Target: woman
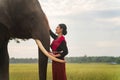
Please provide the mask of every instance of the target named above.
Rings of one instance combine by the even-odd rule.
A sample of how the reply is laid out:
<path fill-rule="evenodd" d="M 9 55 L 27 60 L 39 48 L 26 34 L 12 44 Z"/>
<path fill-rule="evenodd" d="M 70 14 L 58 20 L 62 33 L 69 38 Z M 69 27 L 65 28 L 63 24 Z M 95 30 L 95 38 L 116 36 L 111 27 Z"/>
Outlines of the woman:
<path fill-rule="evenodd" d="M 64 58 L 68 53 L 68 49 L 66 43 L 65 37 L 62 35 L 66 35 L 67 33 L 67 28 L 65 24 L 59 24 L 56 29 L 56 34 L 54 34 L 50 29 L 50 34 L 53 39 L 54 39 L 51 45 L 52 52 L 53 54 L 51 55 L 60 59 L 64 60 Z M 52 68 L 53 80 L 67 80 L 66 74 L 65 63 L 61 63 L 53 61 L 52 62 Z"/>

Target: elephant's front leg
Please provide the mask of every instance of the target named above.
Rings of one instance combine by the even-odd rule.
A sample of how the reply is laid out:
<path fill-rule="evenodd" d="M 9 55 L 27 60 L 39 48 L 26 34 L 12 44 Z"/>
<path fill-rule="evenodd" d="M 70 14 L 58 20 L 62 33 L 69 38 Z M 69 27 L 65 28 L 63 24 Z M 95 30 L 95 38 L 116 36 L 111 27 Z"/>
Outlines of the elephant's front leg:
<path fill-rule="evenodd" d="M 46 77 L 47 73 L 47 65 L 48 59 L 39 49 L 39 79 L 42 80 L 46 80 L 47 76 Z"/>
<path fill-rule="evenodd" d="M 9 57 L 7 47 L 8 41 L 3 41 L 5 42 L 0 41 L 0 80 L 9 80 Z"/>

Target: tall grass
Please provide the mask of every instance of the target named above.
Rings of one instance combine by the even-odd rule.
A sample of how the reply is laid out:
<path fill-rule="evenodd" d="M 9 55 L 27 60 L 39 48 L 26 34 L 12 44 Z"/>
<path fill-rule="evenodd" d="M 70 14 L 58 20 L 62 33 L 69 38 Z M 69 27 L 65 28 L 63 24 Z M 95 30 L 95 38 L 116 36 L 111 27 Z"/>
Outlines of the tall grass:
<path fill-rule="evenodd" d="M 119 78 L 120 72 L 120 65 L 116 65 L 102 64 L 97 64 L 93 63 L 95 64 L 67 64 L 66 66 L 67 76 L 68 80 L 120 80 L 120 76 Z M 11 64 L 10 67 L 10 80 L 38 80 L 38 65 L 36 64 Z M 51 64 L 49 64 L 48 67 L 47 80 L 52 80 Z"/>

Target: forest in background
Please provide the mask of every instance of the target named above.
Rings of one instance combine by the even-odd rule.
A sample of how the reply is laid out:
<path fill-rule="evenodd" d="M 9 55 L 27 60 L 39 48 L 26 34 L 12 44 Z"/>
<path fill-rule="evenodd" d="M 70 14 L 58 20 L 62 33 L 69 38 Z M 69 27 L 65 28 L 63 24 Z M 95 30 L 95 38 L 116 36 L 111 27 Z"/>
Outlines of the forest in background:
<path fill-rule="evenodd" d="M 69 63 L 103 63 L 116 64 L 120 64 L 120 57 L 116 57 L 104 56 L 92 56 L 90 57 L 84 56 L 82 57 L 67 57 L 65 58 L 68 64 Z M 12 57 L 14 58 L 10 58 L 10 63 L 14 63 L 12 64 L 17 63 L 37 63 L 38 61 L 38 59 L 36 58 L 16 58 Z M 48 60 L 49 64 L 51 61 L 52 60 Z"/>

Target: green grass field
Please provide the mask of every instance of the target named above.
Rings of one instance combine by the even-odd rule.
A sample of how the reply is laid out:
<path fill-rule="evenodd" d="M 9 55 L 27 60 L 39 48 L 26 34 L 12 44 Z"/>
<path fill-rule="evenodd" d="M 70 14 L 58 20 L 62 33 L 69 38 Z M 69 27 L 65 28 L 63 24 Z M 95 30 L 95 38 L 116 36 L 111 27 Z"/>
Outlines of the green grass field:
<path fill-rule="evenodd" d="M 120 65 L 116 65 L 104 64 L 97 64 L 94 63 L 90 64 L 68 64 L 66 65 L 67 75 L 67 80 L 120 80 Z M 10 80 L 38 80 L 38 65 L 36 64 L 10 64 Z M 51 67 L 51 63 L 50 65 L 49 63 L 48 68 L 47 80 L 52 80 Z"/>

